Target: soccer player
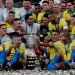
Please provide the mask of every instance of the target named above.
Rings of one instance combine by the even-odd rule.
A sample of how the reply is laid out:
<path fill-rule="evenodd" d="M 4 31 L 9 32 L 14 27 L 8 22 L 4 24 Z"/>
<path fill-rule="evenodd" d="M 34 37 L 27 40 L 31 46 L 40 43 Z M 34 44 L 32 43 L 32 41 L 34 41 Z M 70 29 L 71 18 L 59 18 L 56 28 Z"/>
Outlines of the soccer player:
<path fill-rule="evenodd" d="M 75 49 L 73 48 L 75 45 L 75 40 L 71 40 L 70 38 L 70 34 L 67 32 L 61 32 L 60 35 L 60 41 L 58 41 L 52 44 L 48 43 L 39 43 L 39 40 L 38 42 L 37 40 L 38 44 L 46 46 L 51 47 L 57 48 L 59 51 L 49 64 L 47 66 L 49 71 L 50 70 L 55 70 L 59 68 L 64 69 L 66 65 L 68 65 L 70 62 L 70 60 L 74 60 L 75 62 L 75 55 L 74 57 L 75 51 Z M 60 61 L 60 59 L 61 59 L 61 60 Z"/>
<path fill-rule="evenodd" d="M 6 42 L 5 46 L 6 56 L 7 54 L 6 59 L 6 69 L 11 69 L 9 68 L 15 69 L 15 68 L 17 69 L 23 69 L 23 65 L 22 64 L 21 67 L 19 67 L 16 68 L 16 65 L 15 67 L 14 65 L 18 64 L 17 66 L 19 65 L 20 66 L 19 63 L 18 65 L 19 61 L 21 61 L 21 63 L 25 65 L 26 62 L 24 58 L 25 49 L 25 45 L 22 43 L 21 38 L 21 37 L 18 33 L 14 32 L 10 34 L 10 38 L 12 39 L 12 42 Z"/>

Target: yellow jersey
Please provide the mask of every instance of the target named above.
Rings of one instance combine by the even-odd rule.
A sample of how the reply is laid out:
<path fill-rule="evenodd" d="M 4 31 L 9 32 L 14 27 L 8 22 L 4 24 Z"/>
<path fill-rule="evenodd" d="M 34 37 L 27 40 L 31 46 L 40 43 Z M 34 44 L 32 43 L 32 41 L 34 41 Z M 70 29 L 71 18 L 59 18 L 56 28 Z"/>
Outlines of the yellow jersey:
<path fill-rule="evenodd" d="M 20 57 L 24 57 L 24 54 L 25 50 L 24 46 L 20 45 L 22 46 L 20 46 L 17 48 L 16 49 L 12 48 L 11 51 L 10 55 L 5 58 L 9 61 L 10 61 L 14 55 L 16 51 L 16 50 L 20 50 Z M 12 44 L 11 42 L 7 42 L 5 45 L 5 51 L 7 51 Z"/>
<path fill-rule="evenodd" d="M 71 35 L 75 36 L 75 25 L 72 30 Z"/>
<path fill-rule="evenodd" d="M 46 11 L 42 10 L 38 15 L 37 19 L 38 23 L 41 23 L 42 21 L 42 17 L 43 19 L 44 14 L 50 14 L 51 10 L 49 9 Z"/>
<path fill-rule="evenodd" d="M 75 16 L 75 8 L 73 12 L 71 12 L 68 10 L 64 11 L 63 13 L 63 17 L 66 21 L 70 20 L 70 19 L 74 14 Z"/>
<path fill-rule="evenodd" d="M 0 47 L 0 51 L 3 51 L 4 49 L 1 45 Z"/>
<path fill-rule="evenodd" d="M 60 18 L 58 21 L 58 23 L 54 24 L 50 22 L 48 26 L 49 26 L 49 30 L 53 31 L 51 30 L 57 30 L 61 31 L 63 28 L 63 26 L 67 25 L 67 22 L 63 19 Z"/>
<path fill-rule="evenodd" d="M 69 31 L 71 32 L 74 26 L 75 25 L 69 25 Z"/>
<path fill-rule="evenodd" d="M 54 43 L 53 46 L 58 49 L 61 54 L 63 58 L 63 60 L 70 60 L 72 51 L 72 47 L 75 46 L 75 40 L 69 40 L 71 41 L 67 44 L 65 44 L 60 41 Z"/>
<path fill-rule="evenodd" d="M 45 13 L 46 12 L 42 11 L 38 14 L 37 21 L 39 23 L 43 22 L 42 21 L 42 19 Z"/>
<path fill-rule="evenodd" d="M 38 16 L 39 14 L 32 13 L 33 18 L 35 23 L 38 23 Z"/>
<path fill-rule="evenodd" d="M 12 28 L 13 24 L 11 24 L 8 22 L 3 21 L 1 24 L 5 24 L 7 28 Z"/>
<path fill-rule="evenodd" d="M 52 47 L 46 47 L 46 49 L 49 55 L 50 60 L 52 60 L 55 56 L 58 51 L 56 48 Z M 49 43 L 54 43 L 52 42 L 51 42 Z"/>

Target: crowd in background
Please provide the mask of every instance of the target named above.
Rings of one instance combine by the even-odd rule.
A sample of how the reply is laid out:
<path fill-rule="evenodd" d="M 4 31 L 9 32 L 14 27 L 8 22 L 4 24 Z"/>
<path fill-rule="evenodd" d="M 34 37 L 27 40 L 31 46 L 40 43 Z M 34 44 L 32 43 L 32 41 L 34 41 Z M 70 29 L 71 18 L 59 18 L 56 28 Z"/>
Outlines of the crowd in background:
<path fill-rule="evenodd" d="M 69 1 L 64 0 L 60 0 L 60 2 L 56 3 L 55 4 L 53 0 L 44 0 L 41 5 L 39 3 L 35 4 L 31 4 L 29 0 L 23 0 L 23 4 L 21 8 L 17 8 L 12 5 L 14 4 L 13 0 L 6 0 L 5 3 L 5 7 L 4 5 L 2 1 L 3 0 L 0 0 L 0 70 L 6 69 L 6 70 L 11 68 L 14 69 L 23 69 L 23 66 L 26 66 L 27 62 L 24 56 L 25 56 L 25 51 L 27 47 L 26 45 L 26 41 L 28 36 L 32 31 L 32 33 L 36 33 L 37 37 L 36 40 L 37 42 L 35 51 L 38 56 L 42 56 L 41 58 L 43 59 L 44 65 L 41 64 L 40 67 L 44 68 L 44 66 L 49 70 L 66 69 L 68 69 L 65 67 L 70 65 L 68 64 L 72 61 L 74 61 L 75 62 L 75 27 L 75 0 L 67 0 Z M 18 63 L 17 65 L 15 64 Z"/>

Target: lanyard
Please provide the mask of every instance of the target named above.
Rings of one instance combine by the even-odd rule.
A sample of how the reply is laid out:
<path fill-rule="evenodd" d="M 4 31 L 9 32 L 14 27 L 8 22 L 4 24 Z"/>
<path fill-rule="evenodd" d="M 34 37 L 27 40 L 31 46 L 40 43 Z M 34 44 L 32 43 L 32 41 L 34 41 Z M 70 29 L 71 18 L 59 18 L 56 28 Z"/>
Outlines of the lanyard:
<path fill-rule="evenodd" d="M 33 26 L 34 25 L 30 26 L 31 28 L 31 33 L 33 29 L 32 30 Z M 27 32 L 27 31 L 28 29 L 26 24 L 26 34 Z"/>
<path fill-rule="evenodd" d="M 36 14 L 36 22 L 38 22 L 38 14 Z"/>
<path fill-rule="evenodd" d="M 56 30 L 59 30 L 59 26 L 60 18 L 58 18 L 58 22 L 59 23 L 54 24 Z M 57 25 L 58 24 L 58 27 Z"/>
<path fill-rule="evenodd" d="M 69 48 L 72 41 L 71 38 L 68 44 L 68 46 L 67 48 L 65 43 L 64 46 L 64 47 L 66 54 L 66 56 L 69 51 Z"/>
<path fill-rule="evenodd" d="M 54 24 L 55 29 L 58 30 L 59 30 L 59 26 L 56 25 L 58 24 Z"/>
<path fill-rule="evenodd" d="M 10 26 L 13 26 L 13 24 L 12 24 L 7 21 Z"/>

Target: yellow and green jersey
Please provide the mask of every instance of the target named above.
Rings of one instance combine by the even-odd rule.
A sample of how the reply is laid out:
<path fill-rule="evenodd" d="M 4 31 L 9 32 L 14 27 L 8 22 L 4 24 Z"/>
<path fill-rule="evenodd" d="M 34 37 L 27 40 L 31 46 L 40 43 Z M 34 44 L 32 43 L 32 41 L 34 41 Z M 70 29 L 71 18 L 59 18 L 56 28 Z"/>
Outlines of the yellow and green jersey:
<path fill-rule="evenodd" d="M 10 61 L 14 55 L 17 49 L 18 50 L 20 51 L 20 56 L 23 57 L 24 57 L 25 47 L 21 45 L 22 46 L 20 46 L 17 48 L 16 49 L 12 48 L 11 51 L 10 55 L 5 58 L 9 61 Z M 11 42 L 7 42 L 5 45 L 5 51 L 7 51 L 12 44 Z"/>
<path fill-rule="evenodd" d="M 55 56 L 58 51 L 56 48 L 52 47 L 46 47 L 46 49 L 49 55 L 50 60 L 52 60 Z M 52 43 L 54 42 L 50 42 L 50 44 Z"/>
<path fill-rule="evenodd" d="M 8 22 L 3 21 L 1 24 L 5 24 L 7 28 L 12 28 L 13 24 L 11 24 Z"/>
<path fill-rule="evenodd" d="M 67 25 L 67 22 L 63 19 L 59 18 L 61 19 L 58 19 L 58 23 L 54 24 L 50 22 L 49 25 L 49 30 L 53 31 L 51 30 L 57 30 L 61 31 L 63 28 L 63 26 Z"/>
<path fill-rule="evenodd" d="M 75 25 L 69 25 L 69 31 L 71 32 L 74 26 Z"/>
<path fill-rule="evenodd" d="M 37 18 L 37 22 L 40 23 L 42 22 L 42 17 L 43 19 L 44 14 L 49 14 L 51 12 L 49 8 L 46 12 L 43 10 L 39 13 Z"/>
<path fill-rule="evenodd" d="M 43 22 L 42 21 L 42 19 L 45 13 L 46 12 L 42 11 L 38 14 L 37 21 L 39 23 Z"/>
<path fill-rule="evenodd" d="M 3 51 L 4 49 L 1 45 L 0 47 L 0 51 Z"/>
<path fill-rule="evenodd" d="M 71 35 L 75 36 L 75 25 L 72 29 Z"/>
<path fill-rule="evenodd" d="M 38 15 L 41 13 L 38 14 L 32 13 L 33 18 L 35 23 L 39 23 L 38 19 Z"/>
<path fill-rule="evenodd" d="M 68 10 L 64 11 L 63 16 L 63 17 L 66 21 L 70 20 L 70 19 L 74 14 L 75 16 L 75 8 L 73 12 L 71 12 Z"/>
<path fill-rule="evenodd" d="M 75 46 L 75 40 L 69 40 L 71 41 L 67 44 L 65 44 L 60 41 L 54 43 L 53 46 L 58 49 L 59 52 L 61 53 L 63 60 L 70 60 L 72 52 L 72 47 Z"/>

